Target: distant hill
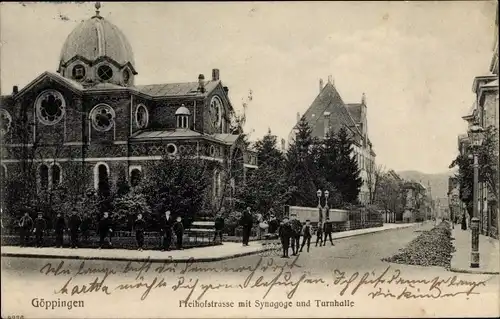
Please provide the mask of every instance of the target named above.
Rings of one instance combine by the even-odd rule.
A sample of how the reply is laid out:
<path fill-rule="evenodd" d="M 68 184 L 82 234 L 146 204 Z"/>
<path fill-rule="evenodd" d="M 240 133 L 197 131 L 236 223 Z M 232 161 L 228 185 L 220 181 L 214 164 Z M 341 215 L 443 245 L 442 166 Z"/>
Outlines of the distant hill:
<path fill-rule="evenodd" d="M 406 180 L 420 181 L 425 187 L 430 183 L 432 190 L 432 198 L 446 198 L 448 191 L 448 178 L 454 175 L 454 171 L 450 171 L 445 173 L 432 174 L 428 174 L 417 171 L 400 171 L 402 172 L 397 172 L 399 176 Z"/>

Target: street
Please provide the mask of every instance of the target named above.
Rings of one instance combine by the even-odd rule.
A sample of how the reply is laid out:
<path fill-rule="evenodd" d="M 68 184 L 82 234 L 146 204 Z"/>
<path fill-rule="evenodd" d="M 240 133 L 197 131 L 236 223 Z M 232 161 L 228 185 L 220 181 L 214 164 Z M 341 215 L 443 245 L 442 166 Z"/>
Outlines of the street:
<path fill-rule="evenodd" d="M 62 300 L 81 300 L 85 303 L 70 310 L 72 317 L 146 317 L 164 316 L 170 311 L 175 311 L 175 317 L 192 317 L 200 315 L 218 315 L 217 304 L 209 308 L 202 302 L 220 302 L 219 307 L 230 307 L 224 309 L 224 316 L 236 316 L 248 301 L 253 305 L 244 311 L 249 316 L 256 316 L 265 311 L 266 315 L 307 316 L 312 311 L 322 316 L 341 316 L 346 311 L 355 316 L 384 316 L 423 315 L 424 308 L 428 315 L 451 316 L 458 313 L 467 314 L 471 305 L 481 302 L 481 308 L 475 310 L 476 315 L 487 315 L 497 312 L 498 276 L 457 274 L 438 267 L 420 267 L 385 263 L 380 259 L 395 254 L 423 231 L 431 229 L 432 225 L 428 223 L 420 226 L 352 237 L 335 241 L 334 247 L 329 243 L 324 247 L 314 247 L 314 237 L 309 254 L 305 250 L 298 258 L 282 259 L 276 251 L 270 256 L 253 255 L 219 262 L 191 264 L 136 263 L 83 260 L 67 260 L 60 266 L 61 260 L 28 258 L 2 258 L 2 302 L 11 308 L 3 310 L 5 315 L 23 315 L 26 319 L 42 313 L 51 318 L 68 316 L 68 308 L 54 302 L 47 310 L 39 310 L 42 297 L 44 302 Z M 311 307 L 300 307 L 299 302 L 311 303 Z M 224 305 L 227 301 L 236 302 L 234 306 Z M 474 293 L 466 295 L 472 289 Z M 380 307 L 386 303 L 389 307 Z"/>

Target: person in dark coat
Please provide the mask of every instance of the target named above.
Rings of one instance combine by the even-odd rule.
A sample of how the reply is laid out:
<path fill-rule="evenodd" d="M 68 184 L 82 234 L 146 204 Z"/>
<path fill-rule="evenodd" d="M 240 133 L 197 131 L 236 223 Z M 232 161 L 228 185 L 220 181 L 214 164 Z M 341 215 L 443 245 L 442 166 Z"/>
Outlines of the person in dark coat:
<path fill-rule="evenodd" d="M 253 225 L 253 220 L 250 207 L 247 207 L 246 211 L 244 211 L 241 219 L 240 223 L 243 229 L 242 240 L 243 246 L 248 246 L 252 227 Z"/>
<path fill-rule="evenodd" d="M 327 239 L 328 237 L 331 243 L 333 247 L 334 245 L 332 238 L 333 226 L 328 217 L 326 220 L 324 223 L 323 230 L 324 235 L 323 242 L 323 246 L 327 245 L 326 244 Z"/>
<path fill-rule="evenodd" d="M 215 229 L 213 241 L 215 242 L 217 237 L 217 235 L 219 235 L 221 244 L 223 240 L 223 232 L 225 224 L 224 218 L 223 217 L 222 212 L 221 212 L 217 214 L 214 221 L 214 227 Z"/>
<path fill-rule="evenodd" d="M 179 215 L 176 219 L 176 221 L 173 225 L 173 232 L 175 233 L 176 239 L 176 247 L 178 250 L 182 250 L 183 248 L 183 241 L 184 227 L 182 221 L 182 219 Z"/>
<path fill-rule="evenodd" d="M 171 213 L 170 211 L 166 211 L 164 217 L 163 215 L 160 221 L 160 231 L 162 238 L 162 251 L 166 251 L 165 250 L 169 251 L 170 249 L 172 238 L 172 228 L 174 221 L 172 217 L 171 218 Z"/>
<path fill-rule="evenodd" d="M 69 221 L 69 225 L 70 239 L 71 248 L 78 248 L 78 237 L 80 229 L 81 223 L 81 219 L 76 210 L 73 210 L 70 215 Z"/>
<path fill-rule="evenodd" d="M 112 224 L 108 214 L 108 212 L 104 212 L 103 217 L 99 222 L 98 227 L 99 237 L 100 235 L 99 249 L 103 248 L 105 238 L 112 233 Z M 111 246 L 111 242 L 109 239 L 109 243 Z"/>
<path fill-rule="evenodd" d="M 300 245 L 300 238 L 302 227 L 302 223 L 297 219 L 296 215 L 292 215 L 291 218 L 290 222 L 289 222 L 293 232 L 292 233 L 291 243 L 292 251 L 292 255 L 297 255 L 299 251 Z"/>
<path fill-rule="evenodd" d="M 275 234 L 277 231 L 280 225 L 279 221 L 278 221 L 274 215 L 271 215 L 270 219 L 268 223 L 269 226 L 268 230 L 269 234 Z"/>
<path fill-rule="evenodd" d="M 58 249 L 63 247 L 63 242 L 64 230 L 66 227 L 66 223 L 64 217 L 60 214 L 62 213 L 57 213 L 57 215 L 55 223 L 55 235 L 56 239 L 55 241 L 55 245 Z"/>
<path fill-rule="evenodd" d="M 136 234 L 136 239 L 138 247 L 138 250 L 141 251 L 143 250 L 144 242 L 144 232 L 146 227 L 146 223 L 145 222 L 142 218 L 142 214 L 138 213 L 137 218 L 134 223 L 134 227 Z"/>
<path fill-rule="evenodd" d="M 19 222 L 20 232 L 20 246 L 22 247 L 26 246 L 29 242 L 30 241 L 30 237 L 33 227 L 33 221 L 28 212 L 25 212 L 23 217 L 21 218 Z"/>
<path fill-rule="evenodd" d="M 43 244 L 43 236 L 46 229 L 46 222 L 44 218 L 43 217 L 43 213 L 39 212 L 37 217 L 34 222 L 34 230 L 36 238 L 36 247 L 42 248 Z"/>
<path fill-rule="evenodd" d="M 306 222 L 302 229 L 303 239 L 302 244 L 300 250 L 301 253 L 303 249 L 306 243 L 307 243 L 307 252 L 309 252 L 312 235 L 311 225 L 310 224 L 310 220 L 306 220 Z"/>
<path fill-rule="evenodd" d="M 292 236 L 293 231 L 289 223 L 289 221 L 287 217 L 285 217 L 282 222 L 281 222 L 279 227 L 278 232 L 282 246 L 283 251 L 283 255 L 282 258 L 288 258 L 289 256 L 289 250 L 290 240 Z"/>
<path fill-rule="evenodd" d="M 85 213 L 83 219 L 82 217 L 82 222 L 80 227 L 81 229 L 82 239 L 83 237 L 84 242 L 88 242 L 90 230 L 92 222 L 90 217 L 89 217 L 87 213 Z"/>
<path fill-rule="evenodd" d="M 316 242 L 315 246 L 317 247 L 319 242 L 321 248 L 322 245 L 323 239 L 323 224 L 320 222 L 319 221 L 316 231 Z"/>

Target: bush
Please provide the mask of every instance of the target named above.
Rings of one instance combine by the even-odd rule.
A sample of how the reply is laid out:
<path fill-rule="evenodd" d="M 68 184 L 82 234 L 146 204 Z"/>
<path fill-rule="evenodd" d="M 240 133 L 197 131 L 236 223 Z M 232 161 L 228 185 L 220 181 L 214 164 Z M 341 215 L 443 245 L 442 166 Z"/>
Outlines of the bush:
<path fill-rule="evenodd" d="M 236 228 L 238 227 L 242 216 L 242 213 L 237 211 L 233 211 L 233 212 L 226 213 L 224 217 L 225 221 L 225 232 L 229 235 L 234 236 Z"/>
<path fill-rule="evenodd" d="M 151 218 L 151 209 L 149 205 L 146 200 L 145 196 L 139 193 L 130 192 L 114 199 L 113 204 L 114 208 L 110 216 L 114 222 L 117 230 L 132 230 L 135 218 L 138 214 L 142 214 L 147 223 Z"/>

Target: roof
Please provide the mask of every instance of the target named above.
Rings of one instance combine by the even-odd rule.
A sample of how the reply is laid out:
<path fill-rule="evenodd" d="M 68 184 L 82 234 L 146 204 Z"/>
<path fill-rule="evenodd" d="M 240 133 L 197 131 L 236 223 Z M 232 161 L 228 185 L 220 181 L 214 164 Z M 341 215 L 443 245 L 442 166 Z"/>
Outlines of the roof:
<path fill-rule="evenodd" d="M 240 135 L 234 134 L 214 134 L 213 137 L 218 140 L 226 144 L 231 145 L 235 143 L 238 138 L 240 138 Z"/>
<path fill-rule="evenodd" d="M 320 137 L 324 137 L 324 112 L 330 112 L 329 121 L 329 127 L 336 133 L 341 127 L 346 126 L 350 128 L 360 136 L 361 136 L 361 132 L 357 129 L 356 124 L 349 112 L 340 95 L 332 83 L 327 83 L 302 117 L 308 122 L 311 127 L 313 132 L 313 136 Z"/>
<path fill-rule="evenodd" d="M 356 104 L 349 103 L 351 104 L 347 104 L 346 106 L 351 116 L 356 123 L 361 123 L 362 108 L 363 104 L 359 103 L 354 103 Z"/>
<path fill-rule="evenodd" d="M 134 57 L 131 45 L 121 30 L 109 21 L 97 15 L 89 19 L 84 21 L 74 28 L 67 38 L 61 50 L 60 57 L 60 61 L 62 64 L 66 63 L 76 56 L 79 56 L 91 61 L 94 61 L 99 58 L 105 56 L 113 60 L 122 65 L 129 63 L 135 67 Z"/>
<path fill-rule="evenodd" d="M 202 95 L 203 93 L 197 89 L 199 88 L 199 82 L 186 82 L 184 83 L 168 83 L 160 84 L 140 85 L 136 85 L 135 88 L 140 92 L 148 95 L 157 97 L 160 96 L 174 96 L 197 95 Z M 205 81 L 205 92 L 209 92 L 216 88 L 220 81 L 220 80 L 213 81 Z"/>
<path fill-rule="evenodd" d="M 176 111 L 175 114 L 176 115 L 189 115 L 191 114 L 189 110 L 184 106 L 179 107 Z"/>
<path fill-rule="evenodd" d="M 184 138 L 201 137 L 203 134 L 187 129 L 182 129 L 178 130 L 168 130 L 150 131 L 146 131 L 140 132 L 131 138 L 134 140 L 140 140 L 145 139 L 143 140 L 157 139 L 180 138 Z"/>
<path fill-rule="evenodd" d="M 499 79 L 495 80 L 483 85 L 482 87 L 484 88 L 497 87 L 499 86 L 499 81 L 497 80 Z"/>

